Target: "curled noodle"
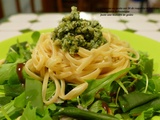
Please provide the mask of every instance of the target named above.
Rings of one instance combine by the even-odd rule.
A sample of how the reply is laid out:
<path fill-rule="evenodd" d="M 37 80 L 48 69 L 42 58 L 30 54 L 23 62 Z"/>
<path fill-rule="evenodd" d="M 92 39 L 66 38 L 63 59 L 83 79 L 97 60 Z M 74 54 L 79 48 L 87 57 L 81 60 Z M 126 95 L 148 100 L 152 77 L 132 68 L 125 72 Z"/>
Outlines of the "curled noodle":
<path fill-rule="evenodd" d="M 84 92 L 88 85 L 87 80 L 92 79 L 96 79 L 105 77 L 111 74 L 115 73 L 128 67 L 130 67 L 130 60 L 135 61 L 139 59 L 139 54 L 129 46 L 129 44 L 123 41 L 119 40 L 119 38 L 112 34 L 108 32 L 106 32 L 102 34 L 106 38 L 107 42 L 107 43 L 103 45 L 96 49 L 94 49 L 88 50 L 80 47 L 78 53 L 74 55 L 71 55 L 67 52 L 62 51 L 61 47 L 56 46 L 54 42 L 51 39 L 51 34 L 49 33 L 41 34 L 40 38 L 37 44 L 32 53 L 32 55 L 31 59 L 26 62 L 25 67 L 27 74 L 34 78 L 43 82 L 42 94 L 43 100 L 45 104 L 50 104 L 55 102 L 60 98 L 66 100 L 68 100 L 74 98 L 78 96 L 82 93 Z M 49 80 L 51 80 L 55 83 L 56 89 L 54 95 L 48 100 L 46 100 L 46 95 L 47 85 Z M 65 94 L 65 88 L 66 82 L 70 83 L 75 84 L 75 88 L 68 92 L 70 93 Z M 133 58 L 131 55 L 132 53 L 134 56 Z"/>

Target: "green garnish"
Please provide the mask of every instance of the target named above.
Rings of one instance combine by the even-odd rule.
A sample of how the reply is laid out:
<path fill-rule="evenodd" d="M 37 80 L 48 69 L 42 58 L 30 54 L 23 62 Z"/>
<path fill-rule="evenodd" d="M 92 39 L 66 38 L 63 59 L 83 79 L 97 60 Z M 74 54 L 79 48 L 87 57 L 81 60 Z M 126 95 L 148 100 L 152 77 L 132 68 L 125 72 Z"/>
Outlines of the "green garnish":
<path fill-rule="evenodd" d="M 102 29 L 102 26 L 97 22 L 99 21 L 92 21 L 81 19 L 80 16 L 79 12 L 76 7 L 72 7 L 71 9 L 72 9 L 71 13 L 67 16 L 64 17 L 61 22 L 60 22 L 58 27 L 54 29 L 52 37 L 53 41 L 57 43 L 62 49 L 62 50 L 67 51 L 71 54 L 74 54 L 78 52 L 80 46 L 81 47 L 90 50 L 94 48 L 97 48 L 107 42 L 105 38 L 103 37 L 101 29 Z"/>

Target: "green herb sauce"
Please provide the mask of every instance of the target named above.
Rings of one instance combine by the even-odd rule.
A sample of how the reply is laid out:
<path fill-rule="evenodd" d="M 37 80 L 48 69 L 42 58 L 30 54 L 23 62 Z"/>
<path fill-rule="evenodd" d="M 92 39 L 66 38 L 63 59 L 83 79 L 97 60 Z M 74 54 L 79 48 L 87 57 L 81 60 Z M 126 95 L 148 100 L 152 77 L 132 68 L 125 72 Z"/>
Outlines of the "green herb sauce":
<path fill-rule="evenodd" d="M 80 46 L 81 47 L 90 50 L 94 48 L 97 48 L 102 45 L 106 43 L 107 41 L 103 36 L 101 31 L 102 27 L 98 22 L 99 21 L 91 21 L 83 19 L 80 18 L 80 16 L 79 12 L 76 7 L 72 7 L 71 10 L 72 10 L 70 14 L 64 17 L 61 22 L 60 22 L 58 27 L 54 29 L 52 36 L 53 41 L 59 46 L 60 46 L 63 51 L 66 51 L 70 53 L 70 54 L 74 54 L 78 52 Z"/>

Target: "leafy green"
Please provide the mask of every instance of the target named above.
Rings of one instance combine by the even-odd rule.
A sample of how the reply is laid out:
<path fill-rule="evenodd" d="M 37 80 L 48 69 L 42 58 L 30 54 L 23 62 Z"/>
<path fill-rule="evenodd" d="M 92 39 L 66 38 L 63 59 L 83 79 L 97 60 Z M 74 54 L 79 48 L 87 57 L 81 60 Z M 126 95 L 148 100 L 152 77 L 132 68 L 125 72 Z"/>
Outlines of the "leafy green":
<path fill-rule="evenodd" d="M 140 56 L 139 63 L 138 63 L 142 72 L 146 74 L 147 74 L 148 78 L 151 78 L 152 77 L 153 69 L 153 59 L 149 59 L 148 54 L 147 53 L 139 52 Z"/>
<path fill-rule="evenodd" d="M 15 63 L 17 60 L 18 59 L 20 58 L 19 54 L 15 51 L 10 51 L 7 55 L 6 59 L 5 60 L 6 63 Z"/>
<path fill-rule="evenodd" d="M 31 36 L 32 40 L 33 40 L 33 44 L 36 44 L 40 36 L 40 32 L 38 31 L 34 31 Z"/>
<path fill-rule="evenodd" d="M 3 97 L 0 97 L 0 107 L 10 102 L 11 102 L 12 98 L 13 97 L 7 96 Z"/>
<path fill-rule="evenodd" d="M 31 102 L 30 103 L 33 107 L 37 107 L 37 112 L 41 115 L 43 115 L 44 110 L 43 106 L 42 95 L 42 84 L 39 80 L 35 80 L 31 78 L 27 77 L 29 78 L 26 78 L 25 90 L 26 100 L 27 102 Z"/>
<path fill-rule="evenodd" d="M 151 79 L 153 82 L 155 86 L 155 90 L 157 93 L 160 92 L 160 75 L 154 75 Z"/>
<path fill-rule="evenodd" d="M 150 119 L 153 115 L 153 109 L 151 108 L 152 109 L 148 109 L 142 112 L 141 115 L 140 115 L 134 120 L 143 120 Z"/>
<path fill-rule="evenodd" d="M 47 100 L 52 97 L 55 92 L 56 87 L 55 86 L 54 82 L 53 81 L 49 81 L 48 85 L 47 86 L 46 96 L 46 100 Z"/>
<path fill-rule="evenodd" d="M 98 100 L 97 101 L 93 103 L 91 107 L 90 106 L 89 110 L 96 113 L 100 113 L 107 114 L 107 110 L 104 109 L 106 106 L 103 107 L 103 104 L 106 104 L 104 101 Z"/>
<path fill-rule="evenodd" d="M 30 43 L 26 42 L 21 42 L 20 44 L 19 40 L 17 40 L 17 44 L 11 46 L 6 58 L 6 61 L 4 62 L 9 63 L 16 63 L 16 61 L 20 59 L 24 62 L 24 61 L 29 59 L 31 56 L 31 52 L 29 46 L 28 48 L 29 45 L 28 44 Z"/>
<path fill-rule="evenodd" d="M 16 84 L 12 85 L 8 84 L 3 84 L 5 85 L 0 85 L 0 106 L 4 105 L 8 103 L 14 98 L 20 95 L 24 90 L 24 89 L 21 84 Z"/>
<path fill-rule="evenodd" d="M 15 83 L 13 84 L 19 83 L 18 79 L 18 75 L 16 73 L 16 63 L 9 63 L 7 64 L 2 64 L 0 67 L 0 83 L 1 85 L 6 81 L 10 80 L 9 84 L 10 82 L 10 84 Z"/>
<path fill-rule="evenodd" d="M 24 91 L 24 87 L 20 84 L 16 84 L 12 85 L 8 84 L 5 84 L 4 87 L 4 91 L 6 96 L 10 96 L 15 97 L 19 95 Z"/>
<path fill-rule="evenodd" d="M 14 105 L 16 108 L 20 108 L 21 109 L 25 108 L 25 107 L 27 103 L 25 97 L 25 92 L 23 92 L 23 93 L 14 99 Z"/>
<path fill-rule="evenodd" d="M 27 105 L 25 109 L 24 107 L 24 111 L 20 119 L 21 120 L 33 120 L 31 119 L 36 120 L 52 120 L 51 116 L 50 115 L 49 110 L 55 110 L 56 108 L 57 107 L 53 104 L 49 105 L 50 106 L 45 107 L 44 111 L 44 115 L 43 116 L 39 116 L 36 111 L 37 108 L 38 107 L 33 107 L 30 103 L 29 101 Z"/>
<path fill-rule="evenodd" d="M 32 107 L 30 104 L 30 103 L 29 101 L 26 107 L 23 112 L 22 116 L 21 116 L 20 120 L 36 120 L 37 119 L 36 112 L 36 107 Z"/>
<path fill-rule="evenodd" d="M 120 76 L 132 69 L 133 68 L 127 68 L 119 72 L 113 74 L 101 79 L 97 80 L 91 80 L 87 81 L 88 83 L 88 88 L 80 95 L 81 97 L 82 106 L 86 107 L 90 105 L 94 101 L 96 93 L 101 89 L 104 89 L 105 88 L 107 92 L 110 88 L 111 84 L 114 80 L 115 80 Z"/>
<path fill-rule="evenodd" d="M 111 97 L 109 93 L 110 92 L 108 92 L 103 89 L 97 92 L 95 98 L 96 96 L 96 98 L 109 103 L 111 101 Z"/>
<path fill-rule="evenodd" d="M 40 117 L 39 115 L 37 119 L 38 120 L 55 120 L 51 118 L 51 114 L 50 111 L 54 112 L 56 109 L 56 105 L 55 104 L 51 104 L 47 106 L 46 105 L 44 109 L 45 113 L 44 111 L 44 116 Z"/>

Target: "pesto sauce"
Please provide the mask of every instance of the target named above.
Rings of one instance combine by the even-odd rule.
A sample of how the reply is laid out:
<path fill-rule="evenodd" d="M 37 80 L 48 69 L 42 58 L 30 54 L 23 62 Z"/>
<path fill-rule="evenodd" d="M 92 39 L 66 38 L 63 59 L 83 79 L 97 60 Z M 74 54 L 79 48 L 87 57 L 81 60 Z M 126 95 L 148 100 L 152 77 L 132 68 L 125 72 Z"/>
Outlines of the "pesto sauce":
<path fill-rule="evenodd" d="M 103 37 L 101 29 L 102 29 L 102 26 L 97 22 L 99 21 L 91 21 L 83 19 L 80 18 L 80 16 L 79 12 L 76 7 L 72 7 L 71 10 L 72 10 L 70 14 L 64 17 L 60 22 L 58 27 L 54 29 L 52 36 L 53 41 L 62 48 L 63 51 L 67 51 L 71 54 L 74 54 L 78 52 L 80 46 L 81 47 L 90 50 L 93 48 L 97 48 L 107 42 L 105 38 Z"/>

